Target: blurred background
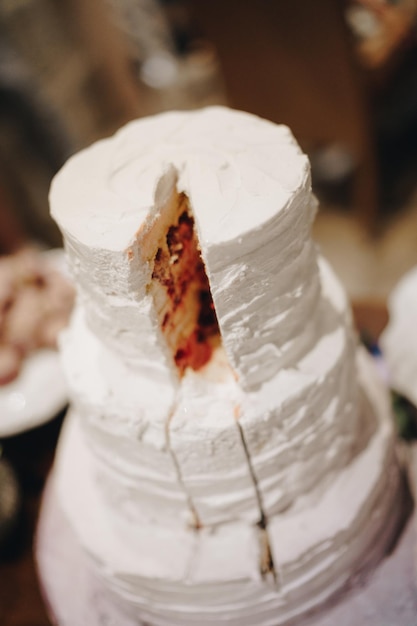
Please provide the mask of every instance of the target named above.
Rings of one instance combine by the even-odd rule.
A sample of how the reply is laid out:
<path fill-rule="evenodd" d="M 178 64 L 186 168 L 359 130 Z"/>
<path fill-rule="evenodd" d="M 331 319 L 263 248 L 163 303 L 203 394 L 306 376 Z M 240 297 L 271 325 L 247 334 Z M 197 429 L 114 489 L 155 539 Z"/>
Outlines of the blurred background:
<path fill-rule="evenodd" d="M 0 0 L 0 253 L 11 252 L 27 240 L 50 246 L 60 245 L 60 236 L 48 215 L 48 190 L 51 178 L 70 154 L 99 138 L 108 135 L 130 119 L 169 109 L 186 109 L 224 103 L 288 125 L 312 161 L 314 189 L 321 203 L 314 234 L 353 298 L 386 297 L 400 276 L 417 262 L 417 0 L 237 0 Z"/>
<path fill-rule="evenodd" d="M 0 0 L 0 262 L 18 264 L 8 269 L 14 291 L 0 293 L 9 320 L 19 302 L 16 334 L 33 329 L 36 309 L 23 290 L 28 286 L 32 297 L 40 290 L 45 295 L 36 317 L 44 319 L 43 310 L 65 300 L 60 282 L 41 272 L 31 255 L 8 255 L 33 244 L 45 249 L 62 245 L 60 235 L 49 216 L 48 191 L 52 177 L 70 155 L 101 137 L 108 136 L 128 120 L 170 109 L 190 109 L 215 104 L 226 104 L 290 126 L 298 142 L 311 158 L 314 190 L 321 202 L 314 229 L 315 239 L 338 273 L 354 303 L 355 318 L 359 329 L 376 338 L 387 321 L 386 298 L 401 276 L 417 263 L 417 0 Z M 49 407 L 35 424 L 22 422 L 21 414 L 35 406 L 16 378 L 16 388 L 6 382 L 20 370 L 6 358 L 0 332 L 0 385 L 4 380 L 0 398 L 0 624 L 12 626 L 46 626 L 50 624 L 39 590 L 32 545 L 43 488 L 51 464 L 64 410 L 50 424 L 43 423 L 58 414 L 56 407 Z M 409 406 L 396 396 L 396 413 L 408 424 Z M 47 398 L 56 386 L 55 377 L 46 375 Z M 54 299 L 45 287 L 55 285 Z M 417 433 L 414 407 L 412 435 Z M 22 259 L 29 263 L 22 276 Z M 7 284 L 4 270 L 0 288 Z M 56 315 L 50 322 L 56 331 Z M 11 427 L 5 430 L 8 415 Z"/>

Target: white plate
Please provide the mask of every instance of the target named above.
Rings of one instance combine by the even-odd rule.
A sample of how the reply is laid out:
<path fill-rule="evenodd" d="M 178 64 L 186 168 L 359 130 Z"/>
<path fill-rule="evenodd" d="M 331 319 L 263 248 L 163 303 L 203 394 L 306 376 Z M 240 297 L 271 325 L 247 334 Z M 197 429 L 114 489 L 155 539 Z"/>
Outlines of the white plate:
<path fill-rule="evenodd" d="M 25 358 L 18 377 L 10 383 L 0 387 L 0 437 L 12 436 L 45 423 L 54 417 L 67 404 L 68 398 L 66 385 L 60 364 L 59 354 L 53 349 L 42 349 L 34 352 Z M 53 250 L 43 253 L 57 270 L 67 275 L 65 267 L 65 258 L 62 250 Z"/>
<path fill-rule="evenodd" d="M 0 387 L 0 437 L 11 436 L 40 425 L 52 419 L 67 403 L 67 388 L 60 365 L 58 352 L 48 349 L 35 351 L 25 359 L 19 375 L 15 380 L 7 385 Z"/>
<path fill-rule="evenodd" d="M 402 278 L 389 297 L 388 305 L 390 320 L 380 339 L 383 354 L 389 370 L 391 387 L 406 397 L 417 406 L 417 267 L 415 267 Z"/>

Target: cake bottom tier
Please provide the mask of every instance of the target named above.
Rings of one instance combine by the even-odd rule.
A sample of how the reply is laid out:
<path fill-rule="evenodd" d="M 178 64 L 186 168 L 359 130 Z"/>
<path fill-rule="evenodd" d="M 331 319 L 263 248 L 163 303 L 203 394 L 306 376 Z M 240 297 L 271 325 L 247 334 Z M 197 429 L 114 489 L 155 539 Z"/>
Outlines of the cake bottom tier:
<path fill-rule="evenodd" d="M 62 507 L 84 550 L 91 558 L 91 565 L 117 600 L 123 604 L 131 619 L 159 626 L 203 626 L 213 624 L 273 626 L 292 622 L 318 607 L 354 581 L 355 577 L 373 566 L 384 556 L 395 535 L 402 515 L 400 474 L 395 460 L 393 430 L 388 399 L 375 377 L 372 366 L 363 354 L 359 359 L 359 374 L 368 407 L 375 417 L 376 426 L 366 448 L 360 451 L 350 464 L 332 477 L 320 495 L 307 496 L 294 507 L 268 520 L 268 537 L 276 576 L 261 576 L 259 566 L 262 548 L 261 532 L 258 527 L 236 521 L 200 530 L 170 528 L 168 518 L 166 525 L 132 526 L 124 523 L 116 510 L 110 510 L 101 499 L 92 468 L 90 453 L 84 442 L 77 415 L 68 415 L 58 451 L 54 474 L 54 485 Z"/>

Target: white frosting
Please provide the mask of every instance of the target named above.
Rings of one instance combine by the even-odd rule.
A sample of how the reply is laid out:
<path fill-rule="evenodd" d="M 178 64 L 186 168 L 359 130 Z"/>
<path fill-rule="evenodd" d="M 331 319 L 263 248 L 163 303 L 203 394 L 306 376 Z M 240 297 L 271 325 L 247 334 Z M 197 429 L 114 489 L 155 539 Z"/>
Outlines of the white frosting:
<path fill-rule="evenodd" d="M 322 337 L 295 368 L 284 369 L 257 389 L 245 392 L 232 376 L 215 381 L 188 370 L 178 393 L 174 394 L 171 387 L 141 376 L 92 334 L 86 325 L 81 308 L 76 311 L 69 329 L 61 339 L 63 361 L 75 407 L 82 418 L 90 446 L 97 458 L 102 487 L 113 506 L 117 504 L 130 519 L 182 525 L 190 521 L 184 491 L 192 500 L 200 520 L 204 525 L 224 522 L 234 518 L 245 519 L 255 523 L 260 517 L 259 506 L 236 421 L 238 415 L 263 501 L 264 513 L 268 515 L 277 513 L 335 468 L 344 466 L 350 459 L 358 436 L 357 425 L 359 411 L 354 362 L 354 342 L 350 332 L 341 325 L 335 303 L 323 298 L 315 334 Z M 325 261 L 320 260 L 324 285 L 335 280 Z M 170 447 L 167 441 L 166 425 L 169 414 Z M 182 485 L 178 485 L 178 467 L 182 478 Z"/>
<path fill-rule="evenodd" d="M 129 355 L 135 366 L 153 377 L 171 378 L 171 366 L 159 331 L 151 297 L 147 292 L 152 270 L 148 260 L 141 257 L 140 246 L 148 226 L 167 203 L 174 187 L 187 194 L 191 203 L 225 349 L 243 387 L 254 386 L 273 376 L 283 365 L 295 363 L 299 355 L 293 352 L 293 344 L 317 307 L 319 288 L 315 251 L 309 235 L 316 204 L 311 192 L 308 160 L 300 151 L 289 130 L 246 114 L 215 107 L 192 113 L 168 113 L 129 124 L 112 138 L 100 142 L 69 160 L 53 182 L 51 190 L 51 210 L 64 234 L 66 247 L 89 324 L 100 339 L 125 356 Z M 315 335 L 308 332 L 303 344 L 304 350 L 310 347 Z"/>
<path fill-rule="evenodd" d="M 58 452 L 54 478 L 62 506 L 87 552 L 110 589 L 125 602 L 131 613 L 157 625 L 171 626 L 188 624 L 277 625 L 318 605 L 346 584 L 363 567 L 372 565 L 381 557 L 398 521 L 401 509 L 398 505 L 398 475 L 393 459 L 392 425 L 388 400 L 365 354 L 360 352 L 358 366 L 367 405 L 362 417 L 364 429 L 370 420 L 373 424 L 372 433 L 366 445 L 347 466 L 333 474 L 327 488 L 313 491 L 283 513 L 271 517 L 268 528 L 275 566 L 279 576 L 277 586 L 259 576 L 259 531 L 256 526 L 238 521 L 196 531 L 169 524 L 161 525 L 149 523 L 131 524 L 103 500 L 94 478 L 95 467 L 91 453 L 85 445 L 78 419 L 69 418 Z"/>
<path fill-rule="evenodd" d="M 363 354 L 359 360 L 359 383 L 356 345 L 345 295 L 327 263 L 318 256 L 309 233 L 316 206 L 310 187 L 308 162 L 287 130 L 246 114 L 216 107 L 192 113 L 172 113 L 132 123 L 111 139 L 100 142 L 69 161 L 54 181 L 51 194 L 52 212 L 62 229 L 80 297 L 70 326 L 61 339 L 62 357 L 74 409 L 59 450 L 56 467 L 57 488 L 66 513 L 108 585 L 131 611 L 154 624 L 279 624 L 312 608 L 341 588 L 358 569 L 382 555 L 400 507 L 393 507 L 398 476 L 392 453 L 393 433 L 386 401 Z M 179 380 L 160 329 L 149 288 L 153 265 L 146 253 L 148 227 L 162 214 L 176 188 L 189 197 L 224 345 L 202 371 L 187 370 Z"/>

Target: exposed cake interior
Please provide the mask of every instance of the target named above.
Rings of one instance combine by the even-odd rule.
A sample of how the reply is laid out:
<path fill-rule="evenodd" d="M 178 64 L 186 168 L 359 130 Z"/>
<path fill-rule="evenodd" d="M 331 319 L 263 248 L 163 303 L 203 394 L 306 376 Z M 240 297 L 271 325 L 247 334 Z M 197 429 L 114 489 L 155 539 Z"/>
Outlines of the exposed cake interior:
<path fill-rule="evenodd" d="M 154 246 L 152 281 L 149 288 L 153 298 L 161 330 L 171 352 L 180 376 L 188 368 L 198 371 L 209 362 L 215 349 L 221 345 L 221 337 L 212 297 L 198 241 L 192 210 L 186 195 L 175 190 L 163 212 L 155 219 L 149 234 Z"/>

